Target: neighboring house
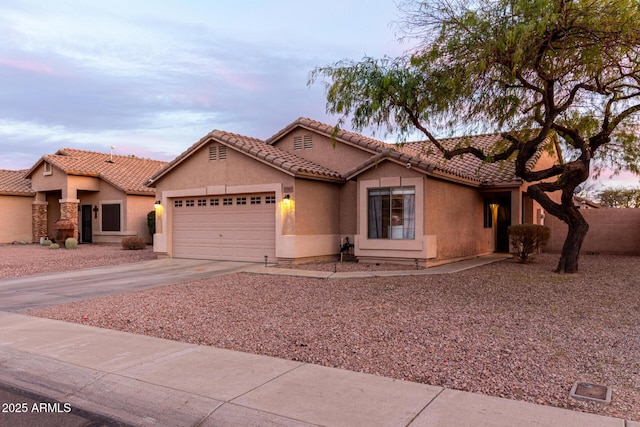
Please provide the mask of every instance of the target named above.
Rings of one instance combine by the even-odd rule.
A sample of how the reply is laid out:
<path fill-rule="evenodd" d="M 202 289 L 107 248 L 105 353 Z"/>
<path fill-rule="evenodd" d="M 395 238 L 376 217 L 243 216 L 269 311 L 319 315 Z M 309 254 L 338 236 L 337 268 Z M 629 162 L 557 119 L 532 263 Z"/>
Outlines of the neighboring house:
<path fill-rule="evenodd" d="M 23 174 L 30 183 L 31 191 L 35 196 L 29 209 L 29 215 L 32 219 L 32 229 L 30 240 L 37 242 L 43 237 L 57 237 L 55 223 L 59 220 L 71 221 L 75 229 L 73 235 L 82 243 L 119 243 L 124 237 L 137 235 L 151 240 L 147 226 L 147 213 L 154 210 L 155 190 L 144 185 L 150 176 L 166 165 L 166 162 L 73 149 L 63 148 L 53 154 L 48 154 L 39 159 L 30 170 Z"/>
<path fill-rule="evenodd" d="M 484 164 L 470 155 L 444 162 L 441 155 L 424 152 L 425 143 L 411 143 L 398 147 L 346 131 L 334 131 L 334 127 L 301 117 L 266 141 L 222 131 L 212 131 L 151 177 L 149 185 L 155 187 L 163 208 L 158 209 L 154 250 L 174 257 L 258 261 L 328 259 L 336 256 L 348 237 L 360 262 L 406 262 L 432 265 L 440 262 L 508 250 L 507 226 L 524 222 L 539 223 L 544 214 L 539 205 L 525 195 L 526 185 L 514 175 L 514 164 Z M 541 151 L 531 163 L 531 168 L 546 167 L 554 160 Z M 473 142 L 491 146 L 500 135 L 475 136 Z M 455 145 L 459 138 L 444 142 Z"/>
<path fill-rule="evenodd" d="M 21 241 L 30 242 L 32 238 L 32 224 L 30 212 L 33 199 L 35 193 L 31 188 L 29 180 L 24 178 L 26 171 L 0 170 L 0 244 L 11 243 L 15 241 Z"/>

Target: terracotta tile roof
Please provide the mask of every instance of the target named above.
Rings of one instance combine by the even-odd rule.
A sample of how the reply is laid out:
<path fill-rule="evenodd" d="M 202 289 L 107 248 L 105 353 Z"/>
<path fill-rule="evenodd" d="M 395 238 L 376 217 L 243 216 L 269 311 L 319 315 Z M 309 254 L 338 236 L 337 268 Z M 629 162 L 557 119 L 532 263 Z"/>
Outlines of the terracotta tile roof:
<path fill-rule="evenodd" d="M 24 178 L 26 170 L 0 170 L 0 194 L 7 195 L 34 195 L 35 193 L 32 189 L 30 180 Z"/>
<path fill-rule="evenodd" d="M 268 144 L 261 140 L 223 131 L 213 131 L 210 135 L 217 140 L 244 152 L 255 158 L 263 160 L 268 162 L 279 168 L 298 176 L 306 175 L 311 177 L 326 178 L 339 181 L 343 180 L 341 174 L 323 166 L 317 164 L 291 153 Z"/>
<path fill-rule="evenodd" d="M 274 146 L 270 145 L 259 139 L 219 130 L 214 130 L 198 141 L 151 177 L 151 181 L 156 181 L 201 147 L 211 142 L 216 141 L 281 170 L 295 176 L 342 182 L 344 180 L 341 174 L 326 167 L 317 164 Z"/>
<path fill-rule="evenodd" d="M 449 160 L 445 159 L 441 152 L 428 141 L 419 141 L 402 144 L 397 150 L 431 162 L 444 171 L 479 182 L 485 185 L 491 185 L 522 182 L 515 174 L 515 155 L 514 160 L 492 163 L 486 163 L 471 154 L 454 157 Z M 482 150 L 486 153 L 490 153 L 492 148 L 503 140 L 500 133 L 440 139 L 445 147 L 451 148 L 468 145 L 476 147 Z M 529 168 L 533 167 L 542 154 L 542 149 L 538 151 L 527 164 Z"/>
<path fill-rule="evenodd" d="M 401 144 L 390 144 L 341 129 L 335 132 L 335 127 L 305 117 L 301 117 L 265 141 L 268 144 L 272 144 L 294 128 L 301 127 L 327 135 L 377 154 L 345 174 L 345 178 L 351 178 L 381 159 L 392 159 L 403 164 L 411 163 L 412 167 L 431 173 L 436 172 L 452 178 L 487 185 L 503 184 L 510 183 L 517 184 L 522 181 L 515 176 L 515 164 L 509 161 L 494 163 L 484 163 L 473 155 L 459 156 L 448 161 L 429 141 L 420 141 Z M 464 137 L 441 139 L 445 146 L 454 147 L 459 144 L 471 144 L 487 152 L 498 142 L 503 139 L 499 133 Z M 532 167 L 538 161 L 541 151 L 529 161 L 528 167 Z"/>
<path fill-rule="evenodd" d="M 28 177 L 42 161 L 46 161 L 70 175 L 98 177 L 125 192 L 131 194 L 153 194 L 155 190 L 144 185 L 150 176 L 166 165 L 166 162 L 127 156 L 111 155 L 107 153 L 103 153 L 66 148 L 62 148 L 55 154 L 44 155 L 40 160 L 27 174 Z"/>
<path fill-rule="evenodd" d="M 392 144 L 388 144 L 381 141 L 358 134 L 340 129 L 335 134 L 335 126 L 328 125 L 305 117 L 301 117 L 266 140 L 265 142 L 270 145 L 274 143 L 284 135 L 297 127 L 301 127 L 321 133 L 326 135 L 360 147 L 373 152 L 380 152 L 393 146 Z"/>
<path fill-rule="evenodd" d="M 428 142 L 422 141 L 407 143 L 400 145 L 386 143 L 354 133 L 342 130 L 336 131 L 335 127 L 306 118 L 301 117 L 265 141 L 224 131 L 214 130 L 194 144 L 165 167 L 152 176 L 151 180 L 156 181 L 202 146 L 215 140 L 293 175 L 336 181 L 343 181 L 354 177 L 381 161 L 390 160 L 400 164 L 410 166 L 425 173 L 431 174 L 473 185 L 489 185 L 506 184 L 519 185 L 522 181 L 514 175 L 515 167 L 514 162 L 485 163 L 471 155 L 461 156 L 448 160 L 434 147 Z M 330 137 L 334 137 L 339 141 L 356 146 L 370 153 L 371 157 L 343 175 L 325 166 L 319 165 L 272 145 L 298 126 Z M 452 148 L 457 145 L 471 144 L 487 152 L 502 139 L 499 133 L 475 136 L 443 139 L 444 144 Z M 528 166 L 532 167 L 537 161 L 541 151 L 530 162 Z"/>

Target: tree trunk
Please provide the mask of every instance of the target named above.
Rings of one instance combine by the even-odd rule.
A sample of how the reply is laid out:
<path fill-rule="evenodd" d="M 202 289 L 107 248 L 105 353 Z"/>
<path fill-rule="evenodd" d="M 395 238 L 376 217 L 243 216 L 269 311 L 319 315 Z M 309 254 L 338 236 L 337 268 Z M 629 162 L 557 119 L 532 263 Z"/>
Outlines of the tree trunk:
<path fill-rule="evenodd" d="M 556 272 L 561 273 L 574 273 L 578 271 L 578 259 L 581 247 L 589 229 L 589 225 L 576 207 L 566 222 L 568 225 L 568 231 L 567 236 L 563 245 L 562 252 L 557 267 Z"/>

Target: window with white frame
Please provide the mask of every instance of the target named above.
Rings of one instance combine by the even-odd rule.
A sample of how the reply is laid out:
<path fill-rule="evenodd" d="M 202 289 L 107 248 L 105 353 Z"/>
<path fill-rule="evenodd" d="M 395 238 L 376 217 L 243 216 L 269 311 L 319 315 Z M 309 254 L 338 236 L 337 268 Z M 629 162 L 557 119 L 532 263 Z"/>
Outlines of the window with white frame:
<path fill-rule="evenodd" d="M 368 191 L 368 238 L 373 239 L 415 239 L 415 187 L 387 187 L 385 188 L 370 188 Z"/>

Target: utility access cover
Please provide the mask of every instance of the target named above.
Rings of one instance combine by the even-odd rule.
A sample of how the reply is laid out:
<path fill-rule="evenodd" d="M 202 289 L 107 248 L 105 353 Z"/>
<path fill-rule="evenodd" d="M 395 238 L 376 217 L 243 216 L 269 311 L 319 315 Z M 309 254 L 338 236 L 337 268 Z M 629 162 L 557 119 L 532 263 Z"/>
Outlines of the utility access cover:
<path fill-rule="evenodd" d="M 582 382 L 575 382 L 570 392 L 570 397 L 580 400 L 592 401 L 602 403 L 609 404 L 611 400 L 611 389 L 606 386 L 593 384 Z"/>

